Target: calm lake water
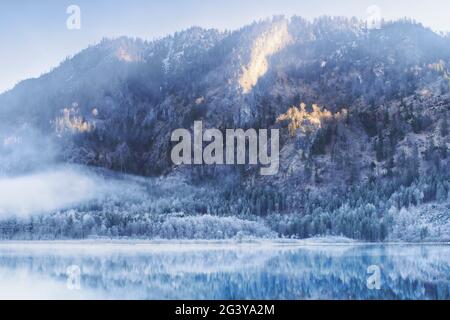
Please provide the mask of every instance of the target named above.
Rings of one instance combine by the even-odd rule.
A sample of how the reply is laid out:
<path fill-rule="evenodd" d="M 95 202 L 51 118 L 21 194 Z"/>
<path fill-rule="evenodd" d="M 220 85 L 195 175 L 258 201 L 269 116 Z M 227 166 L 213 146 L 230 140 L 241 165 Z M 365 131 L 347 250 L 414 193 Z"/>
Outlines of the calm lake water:
<path fill-rule="evenodd" d="M 60 242 L 0 242 L 0 298 L 49 299 L 450 299 L 450 245 L 306 244 L 299 242 L 275 242 L 263 241 L 254 243 L 214 242 L 194 243 L 190 242 L 132 243 Z"/>

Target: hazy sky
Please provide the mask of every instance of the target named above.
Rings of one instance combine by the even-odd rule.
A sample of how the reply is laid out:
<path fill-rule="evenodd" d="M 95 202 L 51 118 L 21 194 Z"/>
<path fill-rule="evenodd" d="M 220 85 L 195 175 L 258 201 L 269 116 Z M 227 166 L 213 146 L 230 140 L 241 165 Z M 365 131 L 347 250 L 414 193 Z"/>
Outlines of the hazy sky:
<path fill-rule="evenodd" d="M 235 29 L 253 21 L 268 17 L 276 14 L 299 15 L 309 19 L 326 14 L 365 18 L 367 9 L 371 4 L 380 7 L 383 18 L 390 19 L 401 17 L 411 17 L 436 30 L 450 31 L 450 0 L 444 0 L 302 0 L 122 0 L 0 0 L 0 38 L 2 49 L 0 53 L 0 93 L 12 87 L 20 80 L 38 76 L 56 66 L 66 57 L 74 54 L 91 44 L 95 44 L 104 37 L 115 37 L 123 35 L 154 39 L 189 27 L 193 25 L 223 29 Z M 68 30 L 66 26 L 68 16 L 66 12 L 68 5 L 78 5 L 81 10 L 81 30 Z"/>

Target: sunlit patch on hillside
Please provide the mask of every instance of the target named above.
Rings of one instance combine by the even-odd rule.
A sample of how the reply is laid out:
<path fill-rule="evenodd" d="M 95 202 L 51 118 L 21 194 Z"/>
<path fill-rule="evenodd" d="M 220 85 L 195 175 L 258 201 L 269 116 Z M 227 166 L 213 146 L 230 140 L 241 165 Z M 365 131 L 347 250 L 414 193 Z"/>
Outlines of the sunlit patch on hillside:
<path fill-rule="evenodd" d="M 267 72 L 269 65 L 267 59 L 270 56 L 276 53 L 285 47 L 292 39 L 288 30 L 288 24 L 285 20 L 276 24 L 268 31 L 264 33 L 259 37 L 258 37 L 253 44 L 250 61 L 247 66 L 242 68 L 242 74 L 239 80 L 239 83 L 243 90 L 243 94 L 250 92 L 257 83 L 260 77 L 261 77 Z"/>
<path fill-rule="evenodd" d="M 315 104 L 312 105 L 312 112 L 307 112 L 305 103 L 301 103 L 299 107 L 293 106 L 285 113 L 277 117 L 277 122 L 286 121 L 290 122 L 288 127 L 291 135 L 295 135 L 299 128 L 302 132 L 307 132 L 313 130 L 313 129 L 322 127 L 323 122 L 330 120 L 334 117 L 336 119 L 345 117 L 347 110 L 345 109 L 333 115 L 330 111 L 321 108 Z"/>
<path fill-rule="evenodd" d="M 134 62 L 139 61 L 139 58 L 130 52 L 126 49 L 122 47 L 119 47 L 117 50 L 116 55 L 119 60 L 127 62 Z"/>
<path fill-rule="evenodd" d="M 79 115 L 79 111 L 75 106 L 70 108 L 65 108 L 62 112 L 62 116 L 57 118 L 55 121 L 55 129 L 58 135 L 61 135 L 67 132 L 76 133 L 83 133 L 92 131 L 94 129 L 94 125 L 88 121 L 86 121 L 83 117 Z"/>

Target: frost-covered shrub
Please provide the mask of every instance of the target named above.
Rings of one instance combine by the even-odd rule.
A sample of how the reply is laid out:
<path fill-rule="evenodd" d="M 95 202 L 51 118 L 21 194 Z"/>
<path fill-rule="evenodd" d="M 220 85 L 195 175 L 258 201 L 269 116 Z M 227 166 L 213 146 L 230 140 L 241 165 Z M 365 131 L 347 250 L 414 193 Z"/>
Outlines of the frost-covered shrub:
<path fill-rule="evenodd" d="M 265 237 L 274 237 L 275 233 L 259 222 L 242 220 L 235 217 L 217 217 L 209 215 L 201 215 L 203 216 L 180 217 L 171 217 L 164 221 L 161 226 L 159 237 L 169 239 L 226 239 L 244 235 L 244 236 Z"/>

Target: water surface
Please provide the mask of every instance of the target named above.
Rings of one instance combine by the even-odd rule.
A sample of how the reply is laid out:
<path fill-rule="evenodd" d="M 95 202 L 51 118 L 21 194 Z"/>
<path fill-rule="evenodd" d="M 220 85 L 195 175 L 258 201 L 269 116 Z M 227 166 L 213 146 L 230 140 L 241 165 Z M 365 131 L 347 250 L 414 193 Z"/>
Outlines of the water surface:
<path fill-rule="evenodd" d="M 363 244 L 307 244 L 300 242 L 278 242 L 262 241 L 250 243 L 220 242 L 148 242 L 134 243 L 56 242 L 0 242 L 0 298 L 49 299 L 450 299 L 450 245 L 393 245 Z M 367 285 L 368 279 L 374 275 L 374 270 L 378 270 L 380 275 L 379 290 Z"/>

